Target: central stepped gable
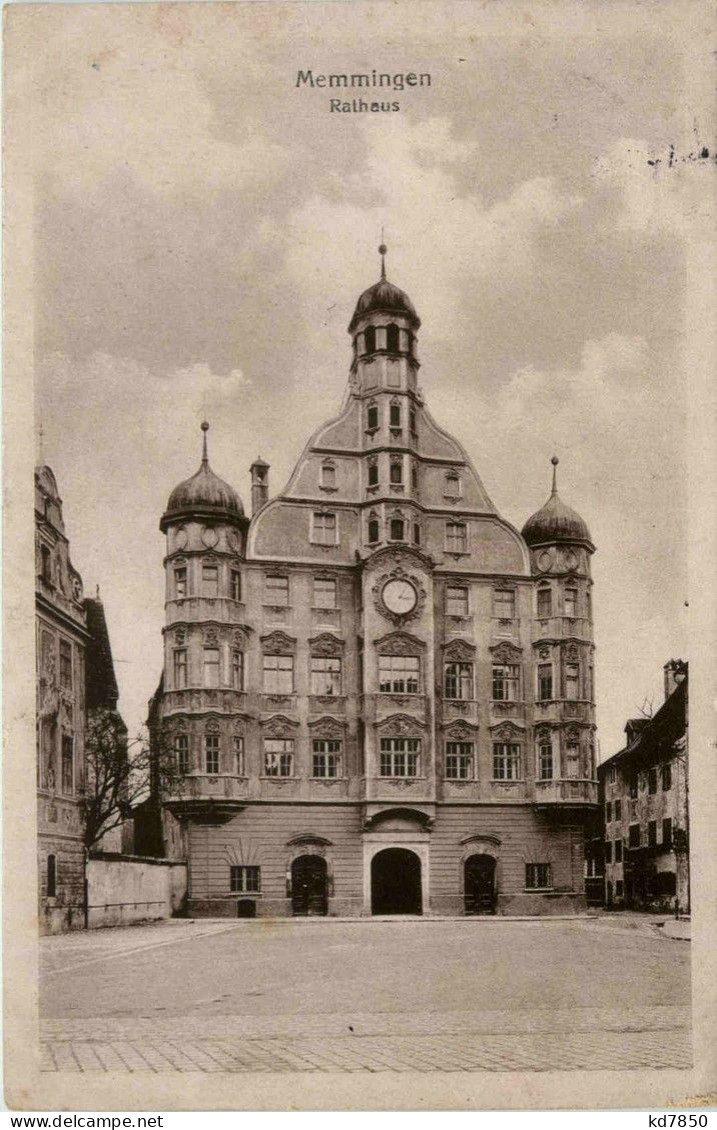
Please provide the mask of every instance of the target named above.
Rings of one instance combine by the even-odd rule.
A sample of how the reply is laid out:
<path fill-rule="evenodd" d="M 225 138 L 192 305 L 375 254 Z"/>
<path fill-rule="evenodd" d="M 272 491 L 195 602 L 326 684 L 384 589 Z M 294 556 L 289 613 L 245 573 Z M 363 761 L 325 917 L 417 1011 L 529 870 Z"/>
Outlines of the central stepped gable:
<path fill-rule="evenodd" d="M 462 444 L 439 427 L 427 409 L 417 382 L 419 367 L 416 335 L 420 322 L 409 297 L 386 279 L 383 266 L 381 280 L 361 295 L 349 325 L 353 352 L 345 403 L 339 416 L 320 426 L 308 442 L 284 491 L 262 508 L 252 523 L 248 544 L 248 559 L 267 560 L 288 559 L 297 563 L 323 561 L 333 565 L 349 565 L 384 545 L 413 545 L 430 555 L 438 569 L 527 576 L 530 571 L 527 549 L 518 532 L 498 514 Z"/>

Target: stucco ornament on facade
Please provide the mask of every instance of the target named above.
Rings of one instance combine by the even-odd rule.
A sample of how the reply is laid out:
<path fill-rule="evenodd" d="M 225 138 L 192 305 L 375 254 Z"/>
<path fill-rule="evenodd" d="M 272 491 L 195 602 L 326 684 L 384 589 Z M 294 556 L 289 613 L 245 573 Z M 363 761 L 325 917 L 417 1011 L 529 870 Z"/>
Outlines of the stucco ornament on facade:
<path fill-rule="evenodd" d="M 445 658 L 447 661 L 468 662 L 472 662 L 474 658 L 476 649 L 475 646 L 462 639 L 455 639 L 444 645 Z M 450 705 L 454 705 L 458 700 L 453 700 Z"/>
<path fill-rule="evenodd" d="M 494 662 L 502 664 L 519 663 L 522 657 L 522 648 L 516 645 L 506 642 L 502 642 L 490 648 Z"/>
<path fill-rule="evenodd" d="M 523 726 L 519 726 L 511 721 L 504 721 L 489 727 L 494 737 L 500 740 L 504 740 L 509 741 L 523 736 L 525 729 Z"/>
<path fill-rule="evenodd" d="M 392 715 L 379 721 L 376 726 L 377 730 L 381 732 L 384 736 L 406 737 L 417 736 L 417 730 L 426 728 L 425 723 L 416 718 L 401 713 Z"/>
<path fill-rule="evenodd" d="M 452 722 L 446 726 L 444 731 L 445 737 L 449 740 L 463 741 L 474 740 L 479 729 L 478 725 L 469 723 L 462 718 Z"/>
<path fill-rule="evenodd" d="M 309 721 L 308 726 L 309 730 L 314 731 L 329 739 L 342 739 L 345 733 L 346 723 L 337 720 L 329 716 L 323 716 L 315 720 Z"/>
<path fill-rule="evenodd" d="M 345 644 L 343 640 L 330 633 L 323 633 L 318 636 L 314 637 L 309 640 L 310 651 L 312 656 L 321 657 L 328 657 L 339 656 L 344 653 Z"/>
<path fill-rule="evenodd" d="M 416 650 L 424 651 L 426 647 L 425 642 L 409 633 L 398 631 L 386 635 L 375 641 L 374 645 L 379 654 L 389 654 L 399 656 L 411 656 L 416 654 Z"/>
<path fill-rule="evenodd" d="M 268 635 L 261 637 L 262 650 L 265 655 L 280 655 L 294 652 L 296 647 L 296 639 L 280 631 L 274 631 Z"/>
<path fill-rule="evenodd" d="M 289 718 L 284 715 L 275 715 L 270 718 L 259 722 L 266 738 L 280 738 L 292 735 L 295 730 L 298 726 L 298 722 Z"/>

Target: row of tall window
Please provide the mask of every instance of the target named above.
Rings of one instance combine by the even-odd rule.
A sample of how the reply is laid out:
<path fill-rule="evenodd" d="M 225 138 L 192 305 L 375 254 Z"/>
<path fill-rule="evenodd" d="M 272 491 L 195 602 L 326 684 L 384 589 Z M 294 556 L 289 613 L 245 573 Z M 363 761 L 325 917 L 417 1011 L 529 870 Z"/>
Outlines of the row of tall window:
<path fill-rule="evenodd" d="M 386 694 L 417 695 L 423 692 L 422 668 L 420 656 L 382 655 L 378 657 L 378 676 L 379 692 Z M 226 685 L 238 691 L 245 690 L 245 666 L 243 651 L 235 648 L 231 650 L 228 678 L 222 679 L 221 648 L 211 645 L 203 648 L 202 686 L 213 689 Z M 309 694 L 339 697 L 343 692 L 342 684 L 343 664 L 340 656 L 311 656 L 309 662 Z M 262 692 L 268 694 L 289 695 L 295 692 L 295 658 L 292 654 L 262 656 Z M 474 663 L 461 661 L 449 661 L 444 664 L 443 695 L 446 700 L 471 701 L 475 699 Z M 494 702 L 519 702 L 523 699 L 520 664 L 494 663 L 491 670 L 491 697 Z M 563 699 L 574 701 L 580 699 L 580 663 L 566 663 L 563 670 Z M 537 701 L 549 701 L 561 696 L 554 694 L 553 664 L 539 664 L 537 675 Z M 173 650 L 173 689 L 185 689 L 190 685 L 188 679 L 188 649 L 184 647 Z M 587 672 L 592 680 L 591 666 Z"/>
<path fill-rule="evenodd" d="M 404 404 L 398 399 L 394 399 L 389 403 L 388 426 L 392 432 L 401 431 L 404 425 Z M 379 405 L 372 401 L 366 407 L 365 423 L 367 432 L 376 432 L 380 425 L 380 412 Z M 413 404 L 408 404 L 408 425 L 411 433 L 415 437 L 417 430 L 417 418 L 416 409 Z"/>
<path fill-rule="evenodd" d="M 453 499 L 459 499 L 462 494 L 461 479 L 458 471 L 452 470 L 444 475 L 444 496 Z M 394 486 L 404 486 L 404 460 L 402 456 L 396 455 L 389 458 L 389 485 Z M 378 459 L 374 456 L 367 462 L 367 486 L 371 488 L 378 487 L 380 483 L 379 464 Z M 335 474 L 334 464 L 327 461 L 322 464 L 322 476 L 321 485 L 328 489 L 335 485 L 335 480 L 331 478 L 332 468 Z M 417 466 L 412 462 L 411 469 L 411 486 L 414 491 L 418 490 L 419 483 Z"/>
<path fill-rule="evenodd" d="M 421 739 L 412 737 L 387 737 L 379 739 L 379 776 L 383 778 L 416 778 L 421 776 Z M 317 779 L 334 779 L 344 776 L 343 743 L 340 739 L 312 739 L 311 750 L 311 777 Z M 262 775 L 266 777 L 293 777 L 295 773 L 295 740 L 291 738 L 266 738 L 262 746 Z M 474 780 L 478 779 L 475 744 L 471 741 L 446 741 L 443 774 L 446 780 Z M 517 781 L 522 779 L 522 743 L 497 741 L 492 744 L 492 779 L 498 781 Z M 210 733 L 204 736 L 204 754 L 203 771 L 209 775 L 219 775 L 222 752 L 222 734 Z M 540 741 L 536 748 L 536 778 L 542 781 L 555 779 L 558 762 L 554 759 L 552 743 Z M 177 772 L 182 775 L 190 773 L 189 736 L 181 733 L 174 738 Z M 232 739 L 230 774 L 245 776 L 244 737 L 236 734 Z M 566 776 L 579 777 L 579 746 L 569 742 L 566 760 Z M 576 757 L 571 758 L 571 749 Z"/>
<path fill-rule="evenodd" d="M 382 527 L 385 526 L 385 535 L 387 541 L 407 543 L 410 539 L 416 545 L 421 545 L 421 528 L 419 523 L 409 521 L 401 514 L 390 517 L 384 524 L 378 514 L 372 511 L 367 518 L 366 533 L 368 544 L 376 544 L 382 540 Z M 330 511 L 317 511 L 312 513 L 310 533 L 310 539 L 313 544 L 329 546 L 336 546 L 340 544 L 340 530 L 338 513 Z M 459 521 L 447 521 L 445 525 L 444 548 L 447 553 L 467 553 L 469 548 L 467 523 Z M 400 483 L 400 464 L 392 464 L 393 483 Z"/>
<path fill-rule="evenodd" d="M 228 596 L 237 601 L 242 600 L 242 578 L 240 569 L 233 567 L 229 570 L 227 590 L 222 592 L 219 566 L 213 562 L 204 562 L 201 567 L 199 595 L 207 597 Z M 312 540 L 318 544 L 337 545 L 338 531 L 338 518 L 335 512 L 320 511 L 313 514 Z M 455 617 L 467 617 L 471 612 L 470 590 L 467 585 L 446 585 L 444 607 L 447 615 Z M 264 580 L 264 602 L 276 606 L 288 606 L 290 602 L 290 578 L 286 575 L 265 575 Z M 496 588 L 493 592 L 492 616 L 502 620 L 513 620 L 516 616 L 516 590 Z M 337 584 L 335 579 L 318 577 L 313 580 L 313 608 L 336 608 Z M 466 552 L 468 545 L 467 525 L 463 522 L 449 521 L 446 525 L 445 549 L 449 552 Z M 187 565 L 176 565 L 174 569 L 174 598 L 182 599 L 190 595 Z M 402 517 L 388 519 L 388 541 L 406 541 L 411 524 Z M 551 589 L 539 588 L 536 595 L 538 617 L 543 618 L 553 615 L 553 594 Z M 565 588 L 562 593 L 562 614 L 569 617 L 577 616 L 578 592 L 576 588 Z M 381 541 L 381 520 L 372 511 L 368 520 L 368 541 L 373 544 Z M 414 543 L 421 544 L 420 526 L 415 524 L 413 534 Z"/>
<path fill-rule="evenodd" d="M 238 601 L 242 600 L 242 582 L 241 571 L 233 566 L 229 571 L 225 588 L 218 563 L 212 562 L 203 562 L 201 566 L 199 591 L 196 595 L 209 598 L 224 596 Z M 190 591 L 188 570 L 186 565 L 174 565 L 173 574 L 174 599 L 183 599 L 190 595 L 195 595 Z"/>
<path fill-rule="evenodd" d="M 538 587 L 536 591 L 536 608 L 537 618 L 546 619 L 556 615 L 562 615 L 568 618 L 575 618 L 580 615 L 579 604 L 579 596 L 577 588 L 569 586 L 562 589 L 558 600 L 555 599 L 557 595 L 550 586 L 544 585 Z M 590 590 L 586 589 L 586 604 L 587 616 L 591 617 L 591 597 Z"/>
<path fill-rule="evenodd" d="M 401 516 L 388 519 L 386 526 L 387 540 L 391 542 L 408 542 L 410 537 L 414 545 L 421 545 L 421 525 L 416 522 L 410 522 Z M 382 539 L 382 520 L 372 511 L 367 520 L 367 540 L 370 545 L 378 544 Z"/>
<path fill-rule="evenodd" d="M 401 330 L 394 322 L 380 327 L 370 325 L 363 331 L 357 334 L 354 340 L 356 352 L 361 355 L 382 350 L 396 353 L 413 351 L 414 336 L 409 330 Z M 403 336 L 403 348 L 401 344 L 401 332 Z"/>
<path fill-rule="evenodd" d="M 656 794 L 658 790 L 658 779 L 662 791 L 668 791 L 672 786 L 672 762 L 665 762 L 658 766 L 651 767 L 640 777 L 636 771 L 629 777 L 629 786 L 630 796 L 633 800 L 638 796 L 640 783 L 649 794 Z"/>
<path fill-rule="evenodd" d="M 380 655 L 378 659 L 379 692 L 387 694 L 418 695 L 423 691 L 421 660 L 419 656 Z M 245 690 L 245 668 L 243 651 L 231 649 L 228 678 L 222 679 L 221 649 L 217 646 L 208 646 L 203 649 L 202 687 L 214 688 L 226 685 L 238 691 Z M 339 697 L 342 693 L 342 659 L 338 656 L 311 656 L 309 663 L 309 694 Z M 280 655 L 265 655 L 262 659 L 262 691 L 267 694 L 292 695 L 295 689 L 295 658 L 292 654 Z M 474 663 L 460 661 L 449 661 L 444 664 L 443 695 L 446 700 L 471 701 L 475 699 Z M 498 702 L 522 702 L 521 669 L 519 664 L 493 663 L 491 684 L 492 700 Z M 188 648 L 175 648 L 173 655 L 173 689 L 188 688 Z M 564 668 L 563 697 L 568 701 L 580 699 L 580 663 L 567 663 Z M 538 668 L 537 701 L 554 700 L 553 664 L 540 664 Z"/>
<path fill-rule="evenodd" d="M 658 793 L 658 781 L 661 791 L 668 791 L 672 786 L 672 764 L 669 760 L 657 766 L 652 766 L 641 774 L 634 770 L 627 775 L 627 781 L 630 797 L 634 800 L 638 795 L 641 787 L 650 794 Z M 617 769 L 614 765 L 608 769 L 606 776 L 609 783 L 615 783 L 617 779 Z M 616 819 L 620 818 L 617 814 L 620 801 L 615 802 Z M 606 814 L 610 811 L 611 803 L 606 801 Z M 607 815 L 605 819 L 609 822 L 611 816 Z"/>
<path fill-rule="evenodd" d="M 242 600 L 242 578 L 240 570 L 236 568 L 230 569 L 229 584 L 227 592 L 221 592 L 218 568 L 215 564 L 203 564 L 201 572 L 201 587 L 199 595 L 207 597 L 228 596 L 237 601 Z M 312 602 L 313 607 L 319 609 L 333 609 L 337 607 L 337 581 L 331 578 L 317 577 L 313 579 Z M 269 575 L 264 578 L 264 602 L 276 606 L 289 606 L 289 576 L 277 576 Z M 187 568 L 183 565 L 174 567 L 174 598 L 183 599 L 189 595 Z"/>
<path fill-rule="evenodd" d="M 230 568 L 226 592 L 221 591 L 219 566 L 214 563 L 202 563 L 200 595 L 207 597 L 228 596 L 237 601 L 242 600 L 242 578 L 239 568 Z M 337 545 L 338 522 L 336 513 L 323 511 L 313 514 L 312 540 L 318 544 Z M 445 611 L 448 616 L 465 617 L 470 614 L 470 591 L 467 585 L 447 585 L 445 591 Z M 267 575 L 264 579 L 264 598 L 266 603 L 285 606 L 290 603 L 289 577 L 284 575 Z M 508 589 L 494 589 L 492 616 L 506 621 L 516 617 L 516 591 Z M 329 578 L 313 578 L 313 606 L 317 608 L 336 608 L 336 581 Z M 450 552 L 466 552 L 468 543 L 466 522 L 446 522 L 445 549 Z M 188 571 L 185 565 L 174 566 L 174 597 L 178 600 L 190 595 L 188 584 Z M 410 524 L 402 516 L 388 520 L 388 541 L 405 541 Z M 537 616 L 544 618 L 553 614 L 553 595 L 551 589 L 537 589 Z M 562 594 L 562 614 L 569 617 L 577 615 L 578 591 L 573 588 L 565 588 Z M 373 511 L 368 520 L 368 542 L 373 543 L 381 541 L 381 521 Z M 416 523 L 413 535 L 414 543 L 421 544 L 420 527 Z"/>
<path fill-rule="evenodd" d="M 628 828 L 627 847 L 633 850 L 644 846 L 651 847 L 661 846 L 665 850 L 670 850 L 673 845 L 673 822 L 671 818 L 664 818 L 661 822 L 661 839 L 658 839 L 658 829 L 659 825 L 656 819 L 649 820 L 644 827 L 637 823 L 630 824 Z M 620 837 L 614 840 L 606 840 L 604 845 L 605 863 L 619 863 L 623 861 L 623 839 Z"/>

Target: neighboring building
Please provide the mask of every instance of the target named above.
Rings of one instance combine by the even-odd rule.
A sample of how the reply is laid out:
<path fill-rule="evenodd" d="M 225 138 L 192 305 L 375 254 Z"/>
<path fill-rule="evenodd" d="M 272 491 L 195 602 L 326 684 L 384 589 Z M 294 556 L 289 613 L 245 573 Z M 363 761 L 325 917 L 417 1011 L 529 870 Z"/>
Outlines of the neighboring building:
<path fill-rule="evenodd" d="M 81 575 L 72 567 L 62 513 L 62 503 L 52 469 L 43 465 L 35 470 L 36 573 L 37 751 L 38 864 L 41 929 L 51 933 L 82 925 L 84 863 L 83 832 L 80 796 L 83 784 L 83 763 L 85 711 L 85 652 L 88 638 Z"/>
<path fill-rule="evenodd" d="M 127 730 L 117 708 L 119 694 L 104 608 L 98 592 L 95 598 L 86 598 L 83 603 L 86 615 L 89 637 L 87 642 L 85 666 L 86 672 L 86 712 L 89 720 L 95 713 L 103 713 L 110 716 L 115 724 L 119 744 L 124 746 L 124 753 L 127 758 Z M 102 836 L 98 842 L 92 845 L 92 852 L 132 853 L 134 849 L 133 836 L 133 822 L 131 818 L 126 818 Z"/>
<path fill-rule="evenodd" d="M 690 904 L 689 876 L 688 715 L 688 665 L 680 660 L 670 660 L 665 666 L 665 701 L 654 717 L 631 720 L 626 724 L 626 746 L 598 767 L 602 808 L 605 898 L 606 906 L 662 910 L 678 908 L 688 912 Z"/>
<path fill-rule="evenodd" d="M 50 468 L 42 465 L 35 472 L 36 587 L 36 679 L 37 701 L 36 737 L 39 905 L 41 931 L 51 933 L 84 926 L 84 837 L 82 799 L 85 777 L 84 746 L 87 709 L 104 702 L 116 709 L 117 693 L 104 616 L 99 600 L 84 600 L 81 577 L 71 562 L 57 483 Z"/>
<path fill-rule="evenodd" d="M 349 326 L 353 350 L 346 395 L 340 414 L 314 432 L 283 492 L 269 501 L 269 465 L 259 458 L 251 467 L 252 521 L 236 492 L 209 467 L 206 440 L 200 470 L 172 492 L 159 526 L 166 537 L 166 617 L 163 678 L 149 708 L 152 740 L 172 743 L 185 784 L 165 800 L 164 843 L 156 849 L 190 859 L 190 915 L 432 913 L 553 913 L 583 907 L 583 826 L 596 801 L 590 534 L 584 521 L 559 498 L 555 481 L 549 501 L 518 531 L 498 514 L 463 447 L 433 421 L 418 386 L 417 315 L 410 299 L 384 276 L 360 296 Z"/>

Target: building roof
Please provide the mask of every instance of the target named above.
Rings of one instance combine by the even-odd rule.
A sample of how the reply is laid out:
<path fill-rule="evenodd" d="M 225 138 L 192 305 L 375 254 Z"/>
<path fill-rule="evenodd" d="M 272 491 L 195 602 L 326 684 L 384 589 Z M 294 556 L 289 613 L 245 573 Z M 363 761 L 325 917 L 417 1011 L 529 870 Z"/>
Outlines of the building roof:
<path fill-rule="evenodd" d="M 397 313 L 407 318 L 414 329 L 419 329 L 420 321 L 412 302 L 405 292 L 386 279 L 385 268 L 385 257 L 387 250 L 386 246 L 382 243 L 379 250 L 382 260 L 380 280 L 362 293 L 358 300 L 355 310 L 348 328 L 348 332 L 352 333 L 360 319 L 370 313 L 375 312 Z"/>
<path fill-rule="evenodd" d="M 528 545 L 532 546 L 540 544 L 562 542 L 580 542 L 592 545 L 590 533 L 586 523 L 578 513 L 561 500 L 557 491 L 556 470 L 559 459 L 553 455 L 553 482 L 551 494 L 545 505 L 528 519 L 522 530 L 522 534 Z"/>
<path fill-rule="evenodd" d="M 85 688 L 87 709 L 102 708 L 113 711 L 117 708 L 118 692 L 110 641 L 103 605 L 98 593 L 96 598 L 87 598 L 83 600 L 89 638 L 86 645 L 85 658 Z"/>
<path fill-rule="evenodd" d="M 410 299 L 403 290 L 383 278 L 371 287 L 364 291 L 359 298 L 349 328 L 349 332 L 353 332 L 360 318 L 371 312 L 399 313 L 408 318 L 416 330 L 420 325 L 420 320 Z"/>
<path fill-rule="evenodd" d="M 226 520 L 239 519 L 243 518 L 245 513 L 243 504 L 237 492 L 211 469 L 208 460 L 206 434 L 209 426 L 206 421 L 201 424 L 204 435 L 202 460 L 199 470 L 192 476 L 175 487 L 170 495 L 165 512 L 162 517 L 160 527 L 164 533 L 168 521 L 194 515 L 208 516 Z"/>
<path fill-rule="evenodd" d="M 660 738 L 673 735 L 678 738 L 685 730 L 688 687 L 688 671 L 685 663 L 685 678 L 676 687 L 653 717 L 639 720 L 641 724 L 635 727 L 632 738 L 623 748 L 604 761 L 597 767 L 599 772 L 624 760 L 638 759 L 657 750 Z"/>

